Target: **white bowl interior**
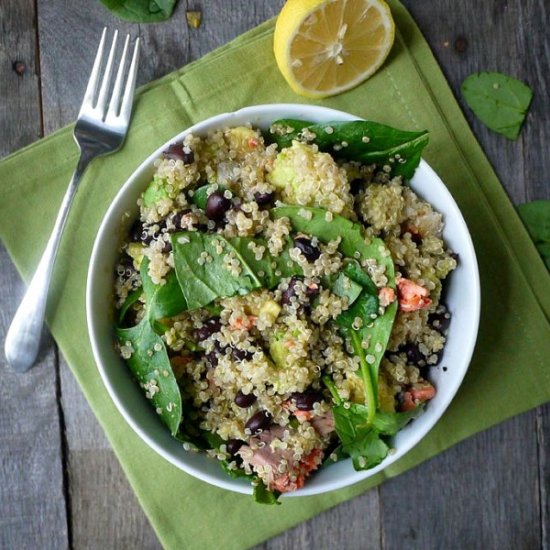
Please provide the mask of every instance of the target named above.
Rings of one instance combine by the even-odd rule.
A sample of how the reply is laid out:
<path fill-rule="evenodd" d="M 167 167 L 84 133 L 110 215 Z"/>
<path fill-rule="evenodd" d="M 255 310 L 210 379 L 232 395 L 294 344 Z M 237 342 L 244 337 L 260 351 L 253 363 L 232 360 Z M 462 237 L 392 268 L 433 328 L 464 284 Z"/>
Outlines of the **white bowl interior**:
<path fill-rule="evenodd" d="M 151 447 L 175 466 L 202 480 L 223 488 L 243 493 L 251 493 L 250 483 L 242 479 L 233 480 L 222 471 L 216 461 L 203 454 L 186 452 L 178 442 L 171 437 L 133 379 L 132 375 L 114 348 L 113 317 L 113 276 L 121 237 L 138 215 L 137 199 L 152 177 L 154 170 L 153 162 L 170 143 L 182 140 L 187 133 L 204 134 L 212 129 L 249 123 L 266 130 L 274 120 L 281 118 L 295 118 L 320 122 L 358 119 L 350 114 L 321 107 L 287 104 L 251 106 L 236 112 L 219 115 L 198 124 L 184 131 L 162 146 L 140 165 L 118 193 L 104 217 L 95 242 L 90 262 L 87 286 L 87 318 L 89 334 L 96 363 L 107 389 L 118 409 L 137 434 Z M 354 470 L 350 460 L 343 461 L 312 475 L 304 488 L 288 495 L 294 496 L 319 494 L 351 485 L 372 475 L 399 459 L 423 438 L 441 416 L 455 395 L 468 368 L 477 335 L 480 305 L 479 277 L 474 249 L 466 224 L 453 198 L 441 180 L 425 161 L 422 161 L 409 185 L 422 197 L 444 215 L 445 226 L 443 235 L 446 242 L 460 257 L 459 265 L 446 282 L 446 301 L 452 316 L 447 342 L 439 368 L 432 369 L 432 377 L 437 389 L 437 394 L 427 407 L 425 413 L 401 431 L 394 439 L 395 453 L 389 456 L 376 468 L 360 472 Z"/>

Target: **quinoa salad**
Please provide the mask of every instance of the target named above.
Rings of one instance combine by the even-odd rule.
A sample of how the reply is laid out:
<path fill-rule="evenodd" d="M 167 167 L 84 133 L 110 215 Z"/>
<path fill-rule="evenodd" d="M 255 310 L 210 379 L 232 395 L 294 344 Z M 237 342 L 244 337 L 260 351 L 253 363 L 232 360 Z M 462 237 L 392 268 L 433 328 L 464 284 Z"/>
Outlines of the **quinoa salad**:
<path fill-rule="evenodd" d="M 430 369 L 439 364 L 451 318 L 443 300 L 444 281 L 457 264 L 457 257 L 442 241 L 443 217 L 408 186 L 428 141 L 427 132 L 406 132 L 368 121 L 314 123 L 288 119 L 275 121 L 267 132 L 250 126 L 224 128 L 202 136 L 188 134 L 182 142 L 172 143 L 155 162 L 155 175 L 138 200 L 139 214 L 124 242 L 116 271 L 117 347 L 159 418 L 187 452 L 206 452 L 230 475 L 249 479 L 258 502 L 275 503 L 280 494 L 300 489 L 317 470 L 348 458 L 356 470 L 372 469 L 391 453 L 394 435 L 421 413 L 438 391 L 430 381 Z"/>

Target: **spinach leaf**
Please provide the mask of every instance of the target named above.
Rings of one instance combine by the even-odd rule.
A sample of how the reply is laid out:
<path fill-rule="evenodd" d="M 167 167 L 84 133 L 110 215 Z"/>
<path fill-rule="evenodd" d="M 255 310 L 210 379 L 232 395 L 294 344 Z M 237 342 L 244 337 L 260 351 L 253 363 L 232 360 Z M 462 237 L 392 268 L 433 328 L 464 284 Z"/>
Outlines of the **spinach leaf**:
<path fill-rule="evenodd" d="M 378 289 L 370 277 L 356 260 L 348 260 L 345 265 L 342 271 L 352 280 L 363 287 L 364 287 L 372 294 L 378 294 Z"/>
<path fill-rule="evenodd" d="M 118 322 L 121 326 L 128 311 L 133 304 L 137 302 L 143 293 L 143 287 L 139 287 L 128 295 L 126 299 L 122 305 L 119 311 L 119 315 Z"/>
<path fill-rule="evenodd" d="M 259 278 L 263 287 L 270 289 L 278 285 L 283 277 L 285 278 L 303 274 L 301 267 L 290 258 L 289 251 L 294 246 L 291 240 L 287 239 L 285 246 L 279 256 L 272 256 L 267 249 L 267 243 L 264 239 L 245 237 L 228 239 L 229 241 Z M 254 243 L 257 246 L 264 246 L 266 250 L 260 260 L 256 259 L 254 252 L 249 247 L 250 243 Z"/>
<path fill-rule="evenodd" d="M 247 474 L 244 470 L 240 468 L 232 469 L 229 466 L 229 462 L 225 460 L 220 461 L 220 465 L 226 474 L 233 479 L 243 478 L 243 477 L 247 478 L 251 478 L 254 476 L 251 474 Z"/>
<path fill-rule="evenodd" d="M 323 286 L 330 288 L 331 292 L 336 295 L 343 298 L 347 298 L 348 307 L 349 306 L 354 303 L 363 291 L 363 287 L 342 272 L 340 272 L 323 280 Z"/>
<path fill-rule="evenodd" d="M 208 304 L 217 298 L 232 296 L 236 294 L 243 295 L 261 287 L 262 283 L 255 273 L 245 261 L 240 253 L 228 240 L 217 234 L 205 234 L 198 232 L 182 232 L 172 235 L 172 243 L 176 276 L 189 309 L 196 309 Z M 233 274 L 229 271 L 223 259 L 230 254 L 237 263 L 240 270 L 239 274 Z M 224 246 L 221 253 L 216 252 L 216 242 Z"/>
<path fill-rule="evenodd" d="M 368 408 L 364 405 L 353 403 L 347 403 L 335 406 L 332 410 L 335 422 L 335 428 L 342 443 L 342 450 L 351 457 L 355 470 L 362 470 L 371 468 L 379 464 L 387 455 L 390 447 L 381 438 L 379 432 L 368 422 Z"/>
<path fill-rule="evenodd" d="M 147 23 L 163 21 L 167 19 L 171 16 L 176 4 L 177 0 L 100 0 L 106 8 L 122 19 L 139 23 Z"/>
<path fill-rule="evenodd" d="M 257 503 L 268 504 L 272 505 L 275 504 L 279 505 L 282 503 L 278 500 L 280 493 L 273 491 L 269 491 L 262 481 L 258 478 L 255 479 L 256 483 L 253 491 L 254 499 Z"/>
<path fill-rule="evenodd" d="M 187 305 L 178 282 L 175 271 L 171 271 L 167 274 L 165 284 L 161 285 L 154 284 L 148 273 L 149 259 L 145 256 L 141 263 L 140 273 L 143 287 L 146 297 L 146 305 L 149 318 L 153 321 L 164 318 L 176 315 L 187 309 Z"/>
<path fill-rule="evenodd" d="M 372 295 L 367 291 L 362 291 L 360 296 L 347 310 L 343 312 L 335 319 L 335 323 L 339 326 L 348 329 L 353 329 L 355 325 L 355 319 L 360 318 L 363 324 L 374 322 L 371 316 L 378 316 L 378 311 L 379 301 L 376 295 Z M 355 330 L 359 330 L 359 328 L 355 328 Z"/>
<path fill-rule="evenodd" d="M 312 142 L 318 145 L 320 150 L 331 153 L 332 157 L 358 161 L 364 164 L 390 165 L 392 169 L 392 175 L 400 175 L 407 179 L 411 179 L 420 161 L 422 152 L 429 140 L 428 131 L 413 132 L 400 130 L 381 124 L 369 121 L 330 122 L 319 124 L 290 119 L 285 119 L 274 122 L 272 127 L 285 129 L 292 128 L 293 132 L 280 134 L 276 131 L 267 137 L 278 144 L 280 149 L 291 146 L 292 140 L 298 139 L 304 141 L 302 133 L 305 128 L 316 136 Z M 346 142 L 347 146 L 342 147 L 342 143 Z"/>
<path fill-rule="evenodd" d="M 461 85 L 461 90 L 465 101 L 479 119 L 490 129 L 512 140 L 517 138 L 531 102 L 533 93 L 529 87 L 521 81 L 507 75 L 496 72 L 480 72 L 468 76 Z"/>
<path fill-rule="evenodd" d="M 372 425 L 379 433 L 390 436 L 393 436 L 412 420 L 420 416 L 424 412 L 422 405 L 406 412 L 389 412 L 379 411 L 377 412 Z"/>
<path fill-rule="evenodd" d="M 550 200 L 540 200 L 518 205 L 519 214 L 547 267 L 550 271 Z"/>
<path fill-rule="evenodd" d="M 173 436 L 177 434 L 182 416 L 182 404 L 180 391 L 171 367 L 166 349 L 163 340 L 153 329 L 146 314 L 137 326 L 128 329 L 116 328 L 116 335 L 121 345 L 131 345 L 133 349 L 131 356 L 126 361 L 141 387 L 146 390 L 146 395 L 159 414 L 162 420 L 169 428 Z"/>
<path fill-rule="evenodd" d="M 376 404 L 377 400 L 378 372 L 380 363 L 384 355 L 391 332 L 397 309 L 396 301 L 387 307 L 382 315 L 377 315 L 376 319 L 370 318 L 370 312 L 374 310 L 374 298 L 378 306 L 377 290 L 376 285 L 367 283 L 368 274 L 361 269 L 360 265 L 349 262 L 344 270 L 348 276 L 357 282 L 364 281 L 364 293 L 352 306 L 358 314 L 351 317 L 344 317 L 346 336 L 351 340 L 355 353 L 360 359 L 361 369 L 366 395 L 366 402 Z M 296 231 L 317 236 L 322 243 L 340 238 L 339 250 L 345 256 L 362 262 L 368 259 L 375 259 L 379 265 L 384 265 L 389 287 L 395 289 L 395 268 L 389 251 L 382 240 L 376 238 L 366 241 L 360 226 L 343 217 L 335 215 L 330 223 L 325 220 L 325 210 L 318 208 L 290 206 L 280 206 L 271 211 L 273 218 L 287 217 Z M 360 316 L 363 320 L 363 325 L 358 331 L 351 328 L 355 316 Z M 311 212 L 311 219 L 305 219 L 300 213 L 303 209 Z"/>

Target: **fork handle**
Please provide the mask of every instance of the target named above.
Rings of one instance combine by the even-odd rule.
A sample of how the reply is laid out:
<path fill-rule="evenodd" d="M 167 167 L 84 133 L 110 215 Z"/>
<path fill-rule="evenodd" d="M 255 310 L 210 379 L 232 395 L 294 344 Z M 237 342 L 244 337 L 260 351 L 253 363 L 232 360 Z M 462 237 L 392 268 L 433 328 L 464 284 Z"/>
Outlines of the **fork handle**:
<path fill-rule="evenodd" d="M 17 310 L 7 333 L 5 343 L 5 354 L 8 362 L 16 372 L 25 372 L 33 365 L 38 355 L 50 283 L 56 256 L 72 202 L 82 175 L 93 156 L 81 151 L 79 160 L 61 204 L 53 229 L 34 275 Z"/>

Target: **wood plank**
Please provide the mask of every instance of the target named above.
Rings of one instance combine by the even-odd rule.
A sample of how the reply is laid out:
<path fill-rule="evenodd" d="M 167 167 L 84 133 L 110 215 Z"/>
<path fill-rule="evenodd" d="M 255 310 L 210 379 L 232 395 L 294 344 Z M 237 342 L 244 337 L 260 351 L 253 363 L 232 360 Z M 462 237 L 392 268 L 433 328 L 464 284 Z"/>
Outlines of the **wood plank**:
<path fill-rule="evenodd" d="M 376 550 L 381 548 L 380 509 L 378 489 L 374 489 L 352 500 L 343 503 L 329 510 L 324 512 L 286 532 L 256 547 L 259 550 L 294 550 L 298 548 L 314 548 L 320 550 L 331 550 L 335 548 L 348 549 L 360 548 L 367 550 Z"/>
<path fill-rule="evenodd" d="M 189 36 L 189 49 L 191 59 L 197 59 L 212 50 L 224 44 L 262 22 L 277 15 L 284 4 L 284 0 L 276 0 L 256 2 L 251 2 L 244 0 L 210 0 L 194 1 L 188 0 L 189 9 L 202 11 L 202 23 L 198 29 L 190 29 Z"/>
<path fill-rule="evenodd" d="M 417 468 L 381 486 L 381 512 L 384 549 L 389 550 L 406 547 L 419 548 L 491 548 L 508 549 L 541 547 L 541 528 L 538 505 L 539 487 L 536 438 L 533 437 L 536 412 L 532 411 L 469 439 Z"/>
<path fill-rule="evenodd" d="M 38 365 L 25 375 L 18 375 L 8 366 L 2 353 L 0 357 L 0 471 L 0 547 L 24 549 L 69 547 L 62 462 L 62 443 L 60 429 L 60 416 L 57 401 L 56 351 L 50 338 L 46 335 Z M 36 17 L 33 0 L 5 0 L 0 5 L 0 20 L 2 28 L 0 35 L 0 123 L 2 138 L 0 145 L 0 157 L 10 153 L 40 137 L 42 132 L 39 89 L 39 69 L 36 54 Z M 4 341 L 6 331 L 24 291 L 24 287 L 4 248 L 0 244 L 0 269 L 3 291 L 0 297 L 0 342 Z"/>
<path fill-rule="evenodd" d="M 537 436 L 538 448 L 539 478 L 541 522 L 541 548 L 546 549 L 550 548 L 550 403 L 537 409 Z"/>
<path fill-rule="evenodd" d="M 2 31 L 0 35 L 0 102 L 0 126 L 2 130 L 2 139 L 0 143 L 0 158 L 38 139 L 41 135 L 38 60 L 35 53 L 36 37 L 35 14 L 33 0 L 5 0 L 0 5 L 0 20 Z"/>
<path fill-rule="evenodd" d="M 433 50 L 475 134 L 513 201 L 520 202 L 525 200 L 523 140 L 511 141 L 490 131 L 475 117 L 462 98 L 460 88 L 462 81 L 470 74 L 481 71 L 499 71 L 527 80 L 530 55 L 521 42 L 510 38 L 518 35 L 528 19 L 532 29 L 539 29 L 537 34 L 544 34 L 539 20 L 533 13 L 520 17 L 520 1 L 477 2 L 473 0 L 458 2 L 451 0 L 441 0 L 436 4 L 429 0 L 404 0 L 404 3 L 411 12 Z"/>
<path fill-rule="evenodd" d="M 115 456 L 104 433 L 82 393 L 66 362 L 61 358 L 60 370 L 62 394 L 61 401 L 66 420 L 66 437 L 69 449 L 68 464 L 72 525 L 72 537 L 74 548 L 82 549 L 107 548 L 142 548 L 151 549 L 160 548 L 157 538 L 135 496 L 118 461 Z"/>
<path fill-rule="evenodd" d="M 46 338 L 43 347 L 45 351 L 33 369 L 23 375 L 16 374 L 7 364 L 2 353 L 0 357 L 0 467 L 0 548 L 32 549 L 37 548 L 63 549 L 68 547 L 68 534 L 64 490 L 59 412 L 56 398 L 57 390 L 55 351 L 51 338 Z M 0 246 L 0 269 L 3 291 L 0 297 L 0 342 L 4 341 L 6 331 L 24 290 L 23 286 L 3 246 Z"/>

